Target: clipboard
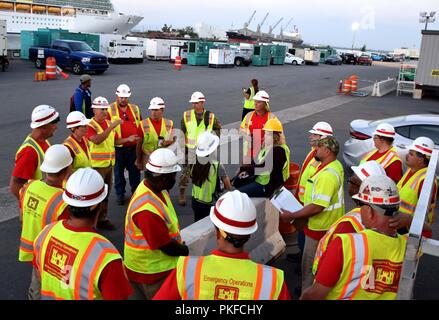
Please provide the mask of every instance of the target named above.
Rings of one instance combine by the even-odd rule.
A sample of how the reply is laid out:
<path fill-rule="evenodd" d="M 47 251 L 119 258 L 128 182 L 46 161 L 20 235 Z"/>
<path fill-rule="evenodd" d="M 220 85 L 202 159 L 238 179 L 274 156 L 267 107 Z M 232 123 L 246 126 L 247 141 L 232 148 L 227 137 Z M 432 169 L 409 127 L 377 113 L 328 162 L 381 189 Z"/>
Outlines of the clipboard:
<path fill-rule="evenodd" d="M 303 208 L 303 206 L 289 190 L 284 187 L 282 187 L 274 192 L 274 193 L 270 199 L 271 202 L 276 209 L 280 212 L 283 210 L 287 210 L 291 212 L 294 212 L 299 210 Z M 294 219 L 290 222 L 290 223 L 294 223 Z"/>

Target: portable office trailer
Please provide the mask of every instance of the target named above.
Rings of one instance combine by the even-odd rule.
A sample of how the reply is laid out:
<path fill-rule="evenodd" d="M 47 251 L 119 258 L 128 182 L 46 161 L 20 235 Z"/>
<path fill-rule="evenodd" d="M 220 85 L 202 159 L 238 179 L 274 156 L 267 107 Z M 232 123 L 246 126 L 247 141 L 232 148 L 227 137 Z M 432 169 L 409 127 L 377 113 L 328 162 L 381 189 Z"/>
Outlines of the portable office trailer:
<path fill-rule="evenodd" d="M 304 59 L 306 64 L 314 65 L 318 65 L 320 61 L 320 50 L 314 49 L 305 49 L 305 55 Z"/>
<path fill-rule="evenodd" d="M 415 83 L 414 98 L 421 98 L 423 94 L 434 92 L 435 96 L 439 91 L 439 54 L 438 56 L 439 48 L 439 30 L 422 30 L 422 39 L 419 59 L 416 72 Z"/>
<path fill-rule="evenodd" d="M 185 44 L 188 40 L 170 39 L 146 39 L 146 57 L 150 60 L 170 60 L 170 49 L 171 45 L 177 45 L 181 46 Z"/>

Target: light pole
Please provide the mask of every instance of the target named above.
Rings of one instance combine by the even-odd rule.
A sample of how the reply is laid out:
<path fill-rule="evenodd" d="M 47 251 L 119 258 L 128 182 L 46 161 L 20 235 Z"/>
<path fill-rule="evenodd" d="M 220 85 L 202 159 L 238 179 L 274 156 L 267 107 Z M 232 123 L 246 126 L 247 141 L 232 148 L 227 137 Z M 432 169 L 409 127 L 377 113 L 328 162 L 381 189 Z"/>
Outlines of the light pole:
<path fill-rule="evenodd" d="M 436 13 L 437 12 L 433 11 L 428 14 L 427 12 L 420 12 L 420 23 L 425 23 L 425 29 L 423 30 L 427 30 L 428 23 L 436 22 L 435 21 L 435 17 Z"/>
<path fill-rule="evenodd" d="M 351 27 L 351 28 L 353 32 L 352 50 L 352 54 L 353 52 L 354 46 L 356 33 L 360 27 L 360 24 L 358 22 L 354 22 Z"/>

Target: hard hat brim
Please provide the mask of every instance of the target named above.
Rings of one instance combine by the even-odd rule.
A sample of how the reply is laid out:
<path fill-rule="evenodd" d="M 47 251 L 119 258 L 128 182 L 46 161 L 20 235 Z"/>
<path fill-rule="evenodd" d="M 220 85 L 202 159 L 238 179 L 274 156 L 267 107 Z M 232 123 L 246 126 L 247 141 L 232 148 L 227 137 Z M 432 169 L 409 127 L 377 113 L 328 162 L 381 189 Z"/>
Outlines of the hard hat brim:
<path fill-rule="evenodd" d="M 108 109 L 109 105 L 104 105 L 106 106 L 102 105 L 92 105 L 91 108 L 94 109 Z"/>
<path fill-rule="evenodd" d="M 353 171 L 358 178 L 362 181 L 366 178 L 364 174 L 363 174 L 359 168 L 359 166 L 351 166 L 352 171 Z"/>
<path fill-rule="evenodd" d="M 164 106 L 154 106 L 150 105 L 148 109 L 151 110 L 158 110 L 163 109 L 166 107 Z"/>
<path fill-rule="evenodd" d="M 202 151 L 198 149 L 198 146 L 196 150 L 196 155 L 200 157 L 205 157 L 213 153 L 217 148 L 219 144 L 220 140 L 220 139 L 218 136 L 214 135 L 214 143 L 208 150 Z"/>
<path fill-rule="evenodd" d="M 192 103 L 205 102 L 205 99 L 193 99 L 189 100 L 189 103 Z"/>
<path fill-rule="evenodd" d="M 124 98 L 128 98 L 131 97 L 131 93 L 127 94 L 120 93 L 116 93 L 116 96 Z"/>
<path fill-rule="evenodd" d="M 103 193 L 98 197 L 92 200 L 84 201 L 83 201 L 72 199 L 66 196 L 65 191 L 63 194 L 63 201 L 69 205 L 76 207 L 90 207 L 100 203 L 105 199 L 108 193 L 108 185 L 106 184 L 105 183 L 104 188 L 105 188 Z"/>
<path fill-rule="evenodd" d="M 394 138 L 395 136 L 395 134 L 386 134 L 375 131 L 374 131 L 372 135 L 374 136 L 375 135 L 383 137 Z"/>
<path fill-rule="evenodd" d="M 59 117 L 59 113 L 57 112 L 55 112 L 55 114 L 53 116 L 46 120 L 41 122 L 35 123 L 37 122 L 31 122 L 30 127 L 33 129 L 37 129 L 35 128 L 41 127 L 47 124 L 48 124 L 53 121 Z"/>
<path fill-rule="evenodd" d="M 91 120 L 89 119 L 84 119 L 84 120 L 79 123 L 77 123 L 72 125 L 68 125 L 65 127 L 69 129 L 70 128 L 72 128 L 82 126 L 88 125 L 89 124 Z"/>
<path fill-rule="evenodd" d="M 176 165 L 165 168 L 158 168 L 153 166 L 148 162 L 145 166 L 146 169 L 151 172 L 161 174 L 166 174 L 173 173 L 181 171 L 181 167 L 177 164 Z"/>
<path fill-rule="evenodd" d="M 57 173 L 59 172 L 73 163 L 73 158 L 70 157 L 70 160 L 66 164 L 56 167 L 52 167 L 43 161 L 44 162 L 40 165 L 40 169 L 42 172 L 49 173 Z"/>
<path fill-rule="evenodd" d="M 257 231 L 258 227 L 257 221 L 252 227 L 246 228 L 239 228 L 228 225 L 219 220 L 216 216 L 214 212 L 215 206 L 212 206 L 211 209 L 210 214 L 210 218 L 213 224 L 220 229 L 224 230 L 226 232 L 237 235 L 248 235 L 252 234 Z"/>

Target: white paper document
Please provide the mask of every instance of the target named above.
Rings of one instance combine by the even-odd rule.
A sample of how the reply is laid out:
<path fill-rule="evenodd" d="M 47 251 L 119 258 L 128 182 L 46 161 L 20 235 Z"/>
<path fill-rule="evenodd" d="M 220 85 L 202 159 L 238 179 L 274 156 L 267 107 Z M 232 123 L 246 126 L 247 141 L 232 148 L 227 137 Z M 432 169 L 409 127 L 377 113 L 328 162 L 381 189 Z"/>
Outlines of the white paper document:
<path fill-rule="evenodd" d="M 303 207 L 293 194 L 287 189 L 283 186 L 282 188 L 276 191 L 273 195 L 270 200 L 271 202 L 279 211 L 286 210 L 293 212 L 297 211 L 303 208 Z"/>

